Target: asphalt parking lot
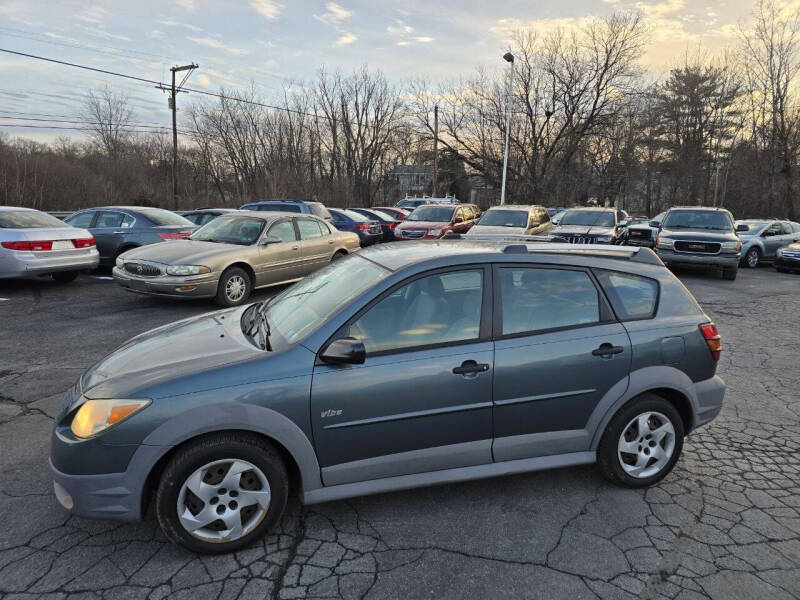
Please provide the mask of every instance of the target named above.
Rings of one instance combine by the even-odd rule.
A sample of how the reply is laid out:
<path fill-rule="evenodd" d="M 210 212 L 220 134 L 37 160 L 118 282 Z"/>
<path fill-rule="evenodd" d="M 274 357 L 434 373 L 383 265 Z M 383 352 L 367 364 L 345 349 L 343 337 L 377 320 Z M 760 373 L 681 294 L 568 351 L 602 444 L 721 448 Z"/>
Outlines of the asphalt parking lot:
<path fill-rule="evenodd" d="M 729 388 L 721 417 L 689 436 L 679 465 L 661 484 L 646 490 L 626 490 L 607 484 L 593 467 L 581 467 L 394 493 L 308 507 L 291 502 L 278 532 L 248 550 L 221 557 L 196 557 L 164 540 L 153 517 L 140 524 L 90 521 L 72 517 L 55 502 L 47 466 L 51 421 L 63 394 L 82 371 L 131 336 L 162 324 L 214 308 L 206 302 L 181 303 L 130 295 L 107 279 L 87 275 L 72 284 L 58 285 L 49 280 L 0 282 L 0 563 L 0 598 L 193 598 L 559 598 L 782 599 L 800 596 L 800 277 L 764 268 L 740 271 L 736 282 L 692 272 L 678 273 L 719 326 L 725 347 L 719 369 Z"/>

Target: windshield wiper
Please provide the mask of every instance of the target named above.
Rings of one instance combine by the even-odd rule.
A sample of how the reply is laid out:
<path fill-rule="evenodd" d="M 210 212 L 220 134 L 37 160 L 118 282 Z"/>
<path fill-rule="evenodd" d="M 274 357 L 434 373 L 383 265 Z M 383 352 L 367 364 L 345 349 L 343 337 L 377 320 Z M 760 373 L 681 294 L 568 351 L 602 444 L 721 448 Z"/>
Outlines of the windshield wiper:
<path fill-rule="evenodd" d="M 271 334 L 271 330 L 266 317 L 266 311 L 262 310 L 264 302 L 260 304 L 255 304 L 248 310 L 252 310 L 252 314 L 250 323 L 245 334 L 253 339 L 262 350 L 272 351 L 272 347 L 269 338 Z M 254 336 L 259 335 L 258 339 Z"/>

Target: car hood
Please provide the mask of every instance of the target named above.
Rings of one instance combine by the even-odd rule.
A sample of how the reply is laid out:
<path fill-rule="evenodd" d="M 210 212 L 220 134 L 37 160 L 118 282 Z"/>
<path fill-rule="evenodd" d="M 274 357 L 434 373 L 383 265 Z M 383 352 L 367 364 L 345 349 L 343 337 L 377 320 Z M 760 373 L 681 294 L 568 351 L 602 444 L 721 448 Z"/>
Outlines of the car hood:
<path fill-rule="evenodd" d="M 411 221 L 405 220 L 397 225 L 396 229 L 400 230 L 405 229 L 423 229 L 428 230 L 445 228 L 451 224 L 447 222 L 419 221 Z"/>
<path fill-rule="evenodd" d="M 659 234 L 663 237 L 680 241 L 685 240 L 714 242 L 735 241 L 739 239 L 733 231 L 717 231 L 702 229 L 674 229 L 662 228 Z"/>
<path fill-rule="evenodd" d="M 140 260 L 166 264 L 204 264 L 212 260 L 228 254 L 240 254 L 247 246 L 212 242 L 189 240 L 171 240 L 147 245 L 125 252 L 122 256 L 127 260 Z"/>
<path fill-rule="evenodd" d="M 213 312 L 172 323 L 143 333 L 127 341 L 84 373 L 80 381 L 80 388 L 83 395 L 90 398 L 129 397 L 138 390 L 151 387 L 167 379 L 190 376 L 227 364 L 261 356 L 262 352 L 250 343 L 240 331 L 240 317 L 246 306 Z"/>
<path fill-rule="evenodd" d="M 612 227 L 578 225 L 565 225 L 552 228 L 550 234 L 573 234 L 584 235 L 607 236 L 613 236 L 615 232 L 614 227 Z"/>
<path fill-rule="evenodd" d="M 524 235 L 527 230 L 525 227 L 492 226 L 484 225 L 474 225 L 466 235 L 468 236 L 478 234 L 495 234 L 518 235 Z"/>

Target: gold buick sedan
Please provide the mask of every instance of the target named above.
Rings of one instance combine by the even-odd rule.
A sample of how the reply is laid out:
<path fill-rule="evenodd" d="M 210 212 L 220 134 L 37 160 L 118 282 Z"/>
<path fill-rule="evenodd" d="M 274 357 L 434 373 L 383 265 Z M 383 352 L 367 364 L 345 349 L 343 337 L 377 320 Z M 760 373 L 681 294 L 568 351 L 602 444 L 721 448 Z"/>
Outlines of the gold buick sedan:
<path fill-rule="evenodd" d="M 359 249 L 359 239 L 356 234 L 340 231 L 325 221 L 310 215 L 238 211 L 232 214 L 220 216 L 196 231 L 187 239 L 153 244 L 130 250 L 120 255 L 113 270 L 113 278 L 126 290 L 142 294 L 186 298 L 214 298 L 218 304 L 228 307 L 245 303 L 253 289 L 293 282 L 329 263 Z"/>

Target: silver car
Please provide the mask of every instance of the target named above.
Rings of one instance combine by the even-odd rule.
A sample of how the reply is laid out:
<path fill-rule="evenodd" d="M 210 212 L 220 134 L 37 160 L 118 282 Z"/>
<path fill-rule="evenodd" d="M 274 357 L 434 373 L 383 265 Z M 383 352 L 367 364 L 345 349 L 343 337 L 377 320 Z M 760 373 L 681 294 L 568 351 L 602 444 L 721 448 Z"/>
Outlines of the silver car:
<path fill-rule="evenodd" d="M 551 226 L 550 218 L 546 209 L 542 206 L 524 205 L 504 205 L 490 208 L 482 215 L 480 219 L 465 235 L 469 238 L 475 238 L 486 235 L 544 235 L 550 230 Z"/>
<path fill-rule="evenodd" d="M 742 220 L 736 221 L 736 232 L 742 243 L 741 256 L 741 265 L 750 268 L 756 268 L 760 263 L 775 261 L 778 248 L 800 241 L 800 224 L 788 221 L 766 220 Z"/>
<path fill-rule="evenodd" d="M 148 245 L 125 252 L 117 258 L 113 273 L 114 279 L 128 291 L 144 294 L 183 298 L 214 298 L 221 306 L 235 306 L 245 302 L 253 289 L 297 281 L 326 264 L 360 248 L 359 237 L 353 233 L 339 231 L 324 220 L 312 215 L 240 210 L 232 214 L 220 216 L 193 233 L 189 238 Z"/>
<path fill-rule="evenodd" d="M 93 236 L 87 230 L 73 227 L 46 213 L 29 208 L 2 206 L 0 210 L 0 278 L 12 278 L 36 275 L 51 275 L 57 282 L 66 282 L 74 280 L 80 272 L 98 268 L 99 256 Z"/>

